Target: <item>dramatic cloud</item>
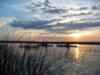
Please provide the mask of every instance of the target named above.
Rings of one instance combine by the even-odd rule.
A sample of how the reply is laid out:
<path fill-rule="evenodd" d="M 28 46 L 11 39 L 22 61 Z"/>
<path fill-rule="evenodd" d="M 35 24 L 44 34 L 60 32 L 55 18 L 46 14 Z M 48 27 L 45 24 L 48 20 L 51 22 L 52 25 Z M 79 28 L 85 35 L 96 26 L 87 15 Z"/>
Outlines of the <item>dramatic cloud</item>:
<path fill-rule="evenodd" d="M 0 16 L 17 16 L 21 16 L 11 22 L 7 23 L 8 25 L 14 28 L 31 29 L 37 29 L 45 30 L 51 32 L 64 32 L 68 30 L 79 29 L 84 29 L 88 28 L 99 27 L 100 25 L 100 0 L 29 0 L 18 0 L 16 5 L 16 1 L 11 0 L 9 3 L 7 0 L 5 0 L 4 2 L 0 3 L 1 6 L 1 4 L 6 6 L 5 8 L 1 8 L 4 10 L 0 11 L 3 14 L 0 14 Z M 6 1 L 8 2 L 6 3 L 5 1 Z M 11 10 L 11 12 L 8 11 Z M 3 21 L 1 22 L 5 23 Z M 3 23 L 2 26 L 4 25 Z M 8 12 L 10 13 L 7 13 Z"/>
<path fill-rule="evenodd" d="M 80 16 L 86 16 L 94 14 L 91 12 L 82 12 L 77 14 L 72 14 L 61 16 L 64 17 L 69 17 Z"/>
<path fill-rule="evenodd" d="M 98 6 L 92 6 L 92 10 L 99 10 L 100 12 L 100 5 L 96 5 Z"/>
<path fill-rule="evenodd" d="M 30 11 L 31 15 L 33 15 L 34 18 L 35 16 L 36 15 L 41 17 L 41 18 L 45 17 L 48 18 L 46 17 L 50 18 L 50 16 L 53 17 L 57 17 L 57 15 L 61 16 L 59 15 L 63 14 L 67 12 L 67 9 L 65 8 L 59 7 L 51 2 L 50 2 L 47 0 L 46 0 L 42 2 L 32 2 L 28 4 L 26 4 L 26 9 L 24 10 Z"/>
<path fill-rule="evenodd" d="M 56 21 L 58 20 L 45 21 L 41 20 L 40 22 L 40 20 L 30 21 L 24 20 L 26 21 L 20 20 L 15 20 L 11 23 L 10 24 L 10 25 L 16 28 L 30 29 L 40 29 L 45 30 L 49 32 L 63 32 L 69 30 L 71 30 L 80 29 L 80 30 L 89 28 L 98 27 L 100 26 L 100 22 L 93 22 L 79 23 L 58 23 Z M 56 23 L 54 23 L 55 21 Z"/>
<path fill-rule="evenodd" d="M 9 24 L 15 27 L 20 27 L 26 29 L 33 29 L 31 28 L 36 29 L 34 28 L 39 29 L 41 29 L 49 26 L 47 25 L 52 22 L 54 21 L 41 21 L 43 20 L 39 21 L 41 20 L 35 21 L 27 21 L 19 20 L 17 21 L 15 20 L 11 23 Z"/>

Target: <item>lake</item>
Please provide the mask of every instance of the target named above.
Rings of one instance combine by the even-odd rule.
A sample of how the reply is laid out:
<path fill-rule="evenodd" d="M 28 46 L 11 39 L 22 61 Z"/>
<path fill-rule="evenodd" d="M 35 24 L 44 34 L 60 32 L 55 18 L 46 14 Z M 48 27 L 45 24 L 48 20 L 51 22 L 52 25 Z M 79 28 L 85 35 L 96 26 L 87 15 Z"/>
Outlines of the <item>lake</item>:
<path fill-rule="evenodd" d="M 4 65 L 9 66 L 10 64 L 10 69 L 12 70 L 7 70 L 7 66 L 5 69 L 4 67 L 5 72 L 7 72 L 7 75 L 30 75 L 34 74 L 35 75 L 33 72 L 33 67 L 37 65 L 32 63 L 34 63 L 34 62 L 39 64 L 43 63 L 42 66 L 43 68 L 39 69 L 41 70 L 43 69 L 43 72 L 39 75 L 100 75 L 100 46 L 98 45 L 82 45 L 76 44 L 77 47 L 69 47 L 71 48 L 63 47 L 58 47 L 54 45 L 53 47 L 34 47 L 31 45 L 33 47 L 29 48 L 19 47 L 19 44 L 16 45 L 12 44 L 14 45 L 9 45 L 7 46 L 8 50 L 6 51 L 9 53 L 3 53 L 6 54 L 6 58 L 5 56 L 4 58 L 6 62 L 6 64 Z M 3 59 L 1 59 L 0 63 L 4 64 L 3 63 Z M 0 53 L 2 54 L 2 50 Z M 2 56 L 1 54 L 0 59 Z M 36 58 L 35 60 L 33 59 Z M 37 69 L 36 71 L 38 72 Z M 36 74 L 38 75 L 38 73 Z"/>

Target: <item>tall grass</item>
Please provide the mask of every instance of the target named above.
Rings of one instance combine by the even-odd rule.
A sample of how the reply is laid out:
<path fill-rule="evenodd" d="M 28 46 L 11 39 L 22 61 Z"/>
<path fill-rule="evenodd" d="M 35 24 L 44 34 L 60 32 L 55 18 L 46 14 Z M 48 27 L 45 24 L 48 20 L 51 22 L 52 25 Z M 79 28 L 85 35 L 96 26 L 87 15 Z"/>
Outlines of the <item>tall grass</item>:
<path fill-rule="evenodd" d="M 56 68 L 55 69 L 51 69 L 55 62 L 48 62 L 50 61 L 46 59 L 47 57 L 47 52 L 46 48 L 42 48 L 46 50 L 42 51 L 43 50 L 37 50 L 31 49 L 33 50 L 33 54 L 32 51 L 24 49 L 16 48 L 18 47 L 14 48 L 14 45 L 12 48 L 12 45 L 6 44 L 0 44 L 0 74 L 5 75 L 56 75 L 57 70 L 59 74 L 62 75 L 63 75 L 63 71 L 60 69 L 61 68 L 55 65 Z M 21 51 L 21 50 L 23 50 L 22 54 Z"/>
<path fill-rule="evenodd" d="M 47 58 L 49 53 L 48 52 L 47 48 L 43 47 L 40 51 L 39 49 L 41 48 L 35 49 L 37 48 L 31 48 L 33 49 L 29 48 L 28 49 L 22 48 L 18 48 L 20 47 L 16 44 L 4 44 L 0 43 L 0 74 L 5 75 L 65 75 L 64 73 L 64 69 L 62 69 L 63 66 L 59 64 L 55 64 L 60 61 L 58 60 L 61 60 L 61 57 L 59 57 L 53 61 L 51 61 Z M 5 34 L 7 35 L 3 37 L 3 40 L 21 40 L 22 38 L 22 36 L 14 36 L 12 37 L 8 35 L 10 34 Z M 24 45 L 23 43 L 22 45 Z"/>
<path fill-rule="evenodd" d="M 15 49 L 10 47 L 9 47 L 5 45 L 3 46 L 2 44 L 2 49 L 0 51 L 0 74 L 7 75 L 43 75 L 43 67 L 44 63 L 43 65 L 45 57 L 40 54 L 40 56 L 32 55 L 27 53 L 26 50 L 20 57 L 20 54 L 18 53 L 15 54 L 13 49 Z"/>

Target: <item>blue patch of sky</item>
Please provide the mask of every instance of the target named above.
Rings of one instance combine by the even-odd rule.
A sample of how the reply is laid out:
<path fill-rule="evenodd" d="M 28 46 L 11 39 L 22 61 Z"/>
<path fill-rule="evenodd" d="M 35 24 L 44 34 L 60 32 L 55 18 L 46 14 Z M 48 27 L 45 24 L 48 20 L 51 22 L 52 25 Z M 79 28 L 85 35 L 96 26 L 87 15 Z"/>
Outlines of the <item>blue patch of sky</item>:
<path fill-rule="evenodd" d="M 6 7 L 12 4 L 14 5 L 15 4 L 16 5 L 20 3 L 23 3 L 28 0 L 3 0 L 5 1 L 2 0 L 0 3 L 0 17 L 10 17 L 8 16 L 13 17 L 17 17 L 21 16 L 19 17 L 23 16 L 24 18 L 25 15 L 26 14 L 20 11 L 15 10 L 8 7 Z"/>
<path fill-rule="evenodd" d="M 24 16 L 26 15 L 22 12 L 15 10 L 7 8 L 0 8 L 1 9 L 0 12 L 0 17 L 18 17 L 21 16 L 19 17 Z"/>

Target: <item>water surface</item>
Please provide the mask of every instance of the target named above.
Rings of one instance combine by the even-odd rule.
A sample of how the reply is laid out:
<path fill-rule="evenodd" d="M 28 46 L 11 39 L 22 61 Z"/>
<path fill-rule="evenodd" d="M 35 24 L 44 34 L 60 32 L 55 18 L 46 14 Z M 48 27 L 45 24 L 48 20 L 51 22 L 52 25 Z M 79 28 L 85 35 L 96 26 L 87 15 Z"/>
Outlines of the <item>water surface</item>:
<path fill-rule="evenodd" d="M 52 75 L 100 75 L 100 46 L 98 45 L 81 45 L 77 44 L 76 46 L 78 47 L 58 47 L 54 45 L 53 47 L 34 47 L 33 49 L 32 45 L 28 48 L 23 47 L 24 45 L 20 47 L 19 44 L 15 45 L 14 44 L 12 45 L 14 46 L 10 45 L 9 44 L 8 55 L 7 53 L 8 57 L 11 51 L 13 53 L 12 56 L 13 57 L 17 56 L 16 57 L 16 59 L 11 59 L 11 60 L 15 62 L 12 63 L 10 63 L 12 61 L 8 61 L 11 65 L 11 66 L 15 67 L 16 70 L 16 65 L 15 60 L 16 62 L 20 62 L 19 64 L 24 64 L 24 67 L 22 66 L 24 68 L 21 68 L 22 69 L 25 69 L 21 71 L 23 71 L 26 73 L 21 74 L 20 69 L 20 68 L 21 65 L 19 65 L 18 72 L 19 75 L 29 75 L 29 69 L 31 70 L 31 67 L 35 65 L 33 65 L 34 61 L 33 63 L 33 58 L 37 58 L 36 61 L 39 57 L 39 60 L 35 63 L 40 63 L 41 65 L 40 59 L 43 59 L 43 62 L 42 62 L 46 68 L 45 70 L 44 68 L 44 72 L 43 75 L 51 75 L 52 72 Z M 11 72 L 10 75 L 15 74 L 13 73 Z M 13 71 L 16 72 L 16 75 L 17 75 L 17 72 L 18 71 Z M 32 65 L 30 68 L 29 65 Z M 22 63 L 21 63 L 22 61 L 24 62 Z M 9 47 L 11 46 L 13 47 Z M 24 61 L 22 60 L 24 59 Z M 31 72 L 30 74 L 31 75 Z"/>

